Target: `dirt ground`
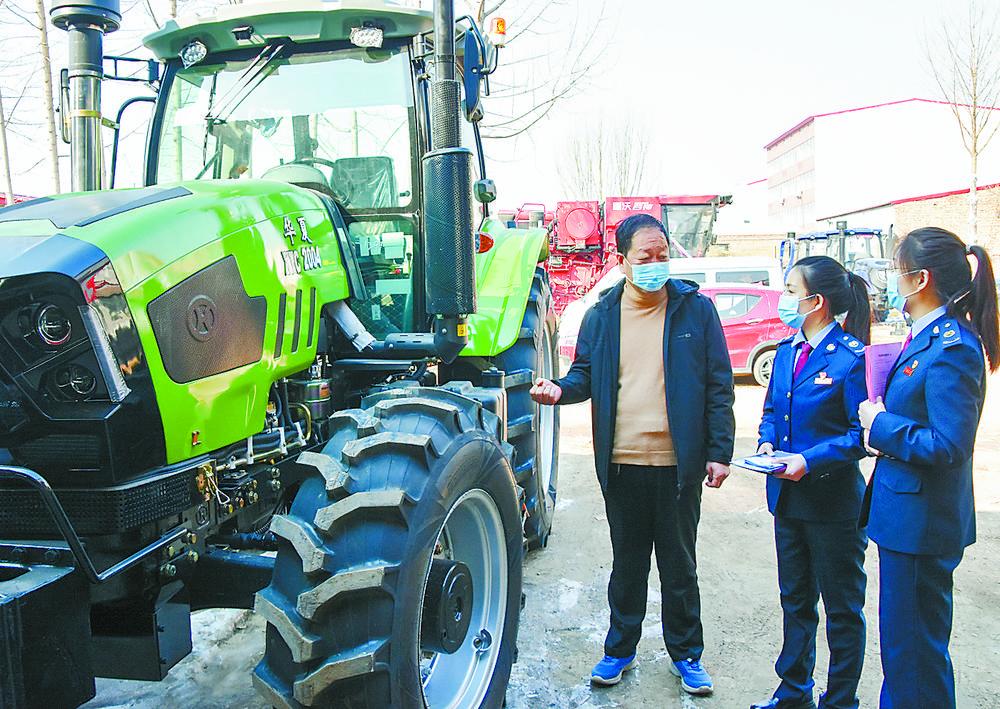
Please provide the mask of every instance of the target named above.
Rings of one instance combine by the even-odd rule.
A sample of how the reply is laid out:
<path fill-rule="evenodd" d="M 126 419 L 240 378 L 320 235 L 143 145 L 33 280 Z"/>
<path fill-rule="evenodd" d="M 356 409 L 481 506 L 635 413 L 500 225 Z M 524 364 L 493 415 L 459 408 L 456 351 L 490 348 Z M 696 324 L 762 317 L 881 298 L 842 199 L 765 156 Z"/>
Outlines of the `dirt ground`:
<path fill-rule="evenodd" d="M 650 579 L 648 614 L 639 650 L 640 664 L 618 687 L 593 690 L 587 680 L 591 666 L 600 656 L 607 622 L 606 587 L 610 566 L 610 545 L 603 505 L 592 466 L 589 409 L 586 405 L 563 408 L 559 491 L 556 530 L 547 549 L 529 556 L 525 571 L 526 608 L 522 616 L 519 663 L 515 666 L 507 699 L 510 709 L 621 707 L 739 708 L 769 696 L 776 683 L 772 667 L 780 642 L 780 621 L 771 519 L 764 502 L 762 478 L 736 470 L 721 490 L 705 490 L 698 548 L 706 647 L 704 663 L 716 679 L 714 697 L 688 698 L 670 672 L 659 629 L 659 582 L 654 571 Z M 996 709 L 1000 704 L 1000 482 L 995 463 L 1000 455 L 1000 376 L 993 376 L 977 446 L 975 483 L 978 514 L 978 543 L 969 548 L 955 578 L 955 617 L 952 647 L 960 709 Z M 237 611 L 207 611 L 195 615 L 195 649 L 162 684 L 98 680 L 98 697 L 86 707 L 176 707 L 216 709 L 263 706 L 250 687 L 249 672 L 261 656 L 263 623 L 251 614 Z M 877 565 L 874 545 L 868 550 L 868 647 L 860 694 L 862 707 L 876 707 L 880 676 L 877 622 Z M 737 455 L 752 452 L 764 391 L 751 383 L 741 383 L 737 390 Z M 821 626 L 816 679 L 819 689 L 823 689 L 828 655 Z"/>

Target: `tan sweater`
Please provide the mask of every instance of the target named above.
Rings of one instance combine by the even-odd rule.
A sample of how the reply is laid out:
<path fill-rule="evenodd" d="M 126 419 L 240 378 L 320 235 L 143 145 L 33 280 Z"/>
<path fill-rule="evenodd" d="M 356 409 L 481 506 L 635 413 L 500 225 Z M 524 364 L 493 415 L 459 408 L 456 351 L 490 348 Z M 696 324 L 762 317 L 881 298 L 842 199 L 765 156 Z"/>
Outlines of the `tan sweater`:
<path fill-rule="evenodd" d="M 668 295 L 666 288 L 656 293 L 647 293 L 626 282 L 621 304 L 621 329 L 619 383 L 612 462 L 618 464 L 653 466 L 673 466 L 678 464 L 667 417 L 663 357 L 663 334 Z"/>

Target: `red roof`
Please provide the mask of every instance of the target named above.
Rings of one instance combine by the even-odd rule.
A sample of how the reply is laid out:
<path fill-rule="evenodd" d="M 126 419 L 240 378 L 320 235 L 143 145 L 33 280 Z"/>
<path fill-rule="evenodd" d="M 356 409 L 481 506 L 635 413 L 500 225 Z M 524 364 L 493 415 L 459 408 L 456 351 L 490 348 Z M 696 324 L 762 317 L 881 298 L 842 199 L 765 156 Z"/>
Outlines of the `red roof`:
<path fill-rule="evenodd" d="M 816 114 L 808 117 L 764 146 L 765 151 L 769 149 L 813 122 L 817 118 L 838 115 L 914 102 L 943 105 L 961 105 L 943 101 L 919 98 L 910 98 L 908 99 L 900 100 L 836 111 L 826 113 Z M 1000 110 L 1000 107 L 995 107 L 981 106 L 980 108 L 991 110 Z"/>
<path fill-rule="evenodd" d="M 823 217 L 818 218 L 818 221 L 828 220 L 837 217 L 878 208 L 947 197 L 969 193 L 969 187 L 960 189 L 904 198 L 845 212 L 840 214 Z M 977 191 L 1000 188 L 1000 183 L 994 183 L 990 184 L 982 185 L 977 186 Z"/>

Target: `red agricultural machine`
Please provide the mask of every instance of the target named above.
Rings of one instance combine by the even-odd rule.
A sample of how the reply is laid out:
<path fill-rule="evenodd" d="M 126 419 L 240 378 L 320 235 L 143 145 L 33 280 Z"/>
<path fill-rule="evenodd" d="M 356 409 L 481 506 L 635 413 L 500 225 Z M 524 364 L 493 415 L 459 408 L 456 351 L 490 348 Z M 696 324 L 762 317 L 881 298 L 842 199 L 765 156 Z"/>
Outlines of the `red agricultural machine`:
<path fill-rule="evenodd" d="M 731 203 L 730 195 L 690 195 L 674 196 L 663 195 L 651 197 L 608 197 L 603 205 L 597 201 L 559 201 L 553 214 L 540 204 L 526 204 L 515 212 L 501 213 L 501 217 L 515 222 L 518 227 L 544 226 L 550 228 L 550 255 L 547 263 L 555 311 L 560 315 L 568 303 L 586 294 L 615 263 L 611 257 L 616 251 L 616 229 L 623 219 L 636 214 L 649 214 L 659 219 L 666 225 L 670 237 L 672 257 L 703 257 L 714 241 L 713 227 L 718 208 Z"/>

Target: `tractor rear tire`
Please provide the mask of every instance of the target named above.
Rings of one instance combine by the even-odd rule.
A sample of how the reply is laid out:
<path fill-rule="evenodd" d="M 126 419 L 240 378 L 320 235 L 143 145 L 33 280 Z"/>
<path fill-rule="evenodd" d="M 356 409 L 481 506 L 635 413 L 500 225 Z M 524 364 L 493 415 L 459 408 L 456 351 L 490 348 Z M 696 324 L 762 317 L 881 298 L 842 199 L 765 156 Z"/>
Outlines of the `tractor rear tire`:
<path fill-rule="evenodd" d="M 499 440 L 500 420 L 476 402 L 448 389 L 413 388 L 388 390 L 365 400 L 366 408 L 340 412 L 331 417 L 331 438 L 322 453 L 303 453 L 297 461 L 318 471 L 301 485 L 288 514 L 275 517 L 271 528 L 280 541 L 271 584 L 257 595 L 256 610 L 267 622 L 265 655 L 254 672 L 253 682 L 265 699 L 277 707 L 423 708 L 501 708 L 516 650 L 521 597 L 523 548 L 520 509 L 512 468 Z M 442 583 L 442 568 L 471 580 L 469 585 Z"/>
<path fill-rule="evenodd" d="M 525 525 L 525 538 L 529 551 L 546 547 L 552 527 L 557 493 L 560 425 L 558 407 L 539 406 L 530 398 L 530 390 L 535 378 L 556 379 L 558 375 L 557 327 L 547 273 L 539 267 L 535 273 L 527 306 L 518 339 L 513 346 L 490 360 L 496 368 L 505 371 L 508 377 L 520 377 L 520 381 L 508 391 L 508 441 L 515 447 L 514 468 L 517 482 L 524 489 L 527 514 Z"/>

